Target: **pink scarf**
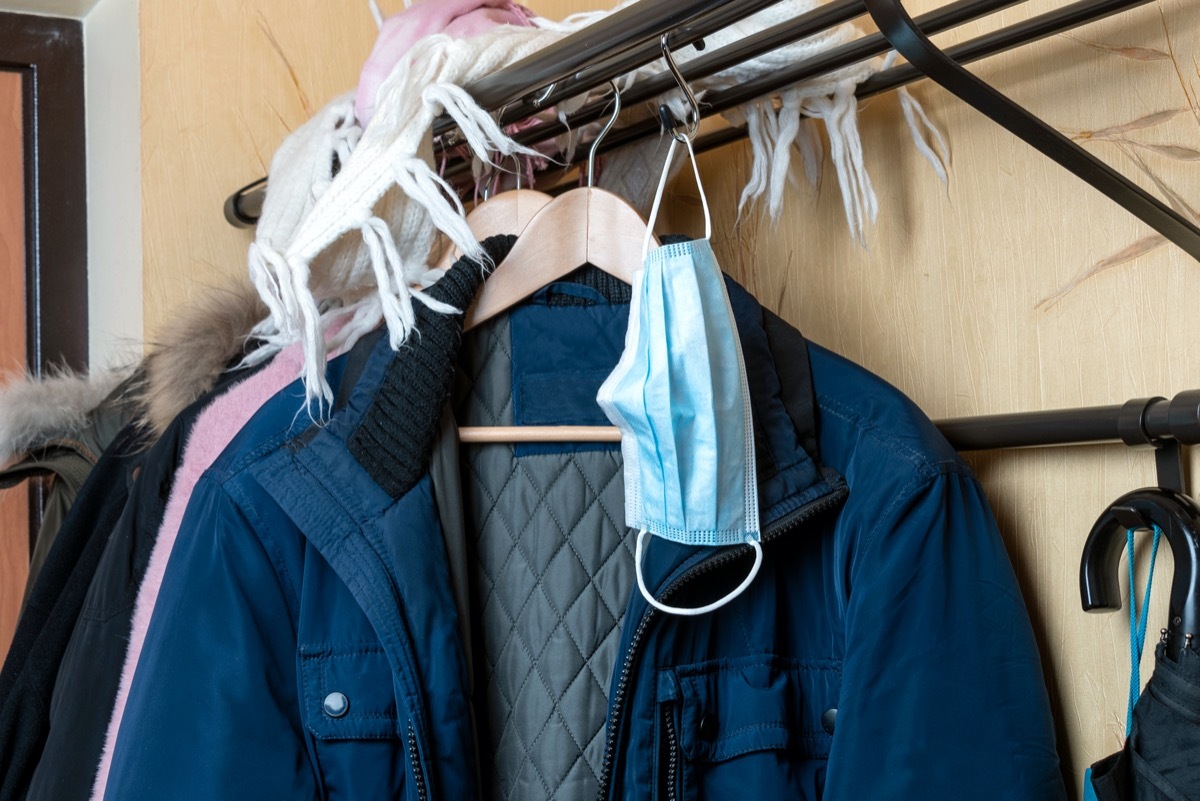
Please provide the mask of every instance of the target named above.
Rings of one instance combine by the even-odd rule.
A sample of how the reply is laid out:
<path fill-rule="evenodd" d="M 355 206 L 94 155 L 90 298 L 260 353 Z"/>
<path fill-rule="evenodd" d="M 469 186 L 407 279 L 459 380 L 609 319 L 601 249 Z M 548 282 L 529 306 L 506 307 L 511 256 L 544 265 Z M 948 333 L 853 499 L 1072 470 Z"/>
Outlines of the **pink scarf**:
<path fill-rule="evenodd" d="M 384 21 L 372 51 L 362 70 L 356 94 L 355 113 L 359 124 L 365 127 L 373 116 L 378 89 L 416 41 L 430 35 L 443 33 L 455 38 L 464 39 L 475 37 L 499 25 L 507 24 L 531 28 L 532 11 L 510 0 L 429 0 L 417 3 Z"/>

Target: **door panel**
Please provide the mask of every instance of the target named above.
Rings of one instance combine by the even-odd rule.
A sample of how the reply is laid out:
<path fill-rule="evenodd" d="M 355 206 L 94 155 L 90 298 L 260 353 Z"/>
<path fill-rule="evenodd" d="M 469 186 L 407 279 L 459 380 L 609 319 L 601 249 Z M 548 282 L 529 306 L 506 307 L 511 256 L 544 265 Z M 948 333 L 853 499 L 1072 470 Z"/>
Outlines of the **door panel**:
<path fill-rule="evenodd" d="M 78 20 L 0 11 L 0 387 L 24 370 L 37 377 L 59 367 L 86 371 L 88 350 L 86 153 L 82 22 Z M 0 659 L 9 647 L 28 571 L 30 531 L 38 528 L 42 488 L 26 485 L 0 495 Z"/>
<path fill-rule="evenodd" d="M 22 74 L 14 71 L 0 71 L 0 386 L 5 385 L 26 368 L 25 238 L 24 155 L 23 139 Z M 28 570 L 29 494 L 26 484 L 0 492 L 0 655 L 5 654 L 11 640 Z"/>

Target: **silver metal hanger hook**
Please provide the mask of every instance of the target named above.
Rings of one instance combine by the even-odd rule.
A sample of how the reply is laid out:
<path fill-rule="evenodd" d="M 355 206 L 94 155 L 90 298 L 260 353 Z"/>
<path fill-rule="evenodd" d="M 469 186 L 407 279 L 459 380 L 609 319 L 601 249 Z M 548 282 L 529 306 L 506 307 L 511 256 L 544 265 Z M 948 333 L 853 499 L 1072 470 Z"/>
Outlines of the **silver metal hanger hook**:
<path fill-rule="evenodd" d="M 592 188 L 594 181 L 594 163 L 597 150 L 600 143 L 615 123 L 622 109 L 620 92 L 615 80 L 610 80 L 609 83 L 612 89 L 613 95 L 614 107 L 612 115 L 593 141 L 590 147 L 587 164 L 587 187 Z"/>
<path fill-rule="evenodd" d="M 665 104 L 659 106 L 660 117 L 674 138 L 681 142 L 692 139 L 698 131 L 701 114 L 698 101 L 674 59 L 669 46 L 669 34 L 663 33 L 660 38 L 660 44 L 664 60 L 669 70 L 676 81 L 679 89 L 684 95 L 690 107 L 689 119 L 684 121 L 685 131 L 681 132 L 679 123 Z"/>
<path fill-rule="evenodd" d="M 480 193 L 484 203 L 490 199 L 493 182 L 495 180 L 497 172 L 496 168 L 492 168 L 487 171 Z"/>
<path fill-rule="evenodd" d="M 532 97 L 532 102 L 534 106 L 540 109 L 546 102 L 555 89 L 558 82 L 556 81 L 546 86 L 542 92 Z"/>

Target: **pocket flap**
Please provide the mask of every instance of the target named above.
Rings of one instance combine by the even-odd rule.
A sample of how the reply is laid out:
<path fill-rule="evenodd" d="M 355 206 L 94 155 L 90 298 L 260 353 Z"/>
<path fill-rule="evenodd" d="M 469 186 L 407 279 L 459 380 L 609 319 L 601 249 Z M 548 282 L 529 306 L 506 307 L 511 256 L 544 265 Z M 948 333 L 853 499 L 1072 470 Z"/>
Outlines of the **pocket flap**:
<path fill-rule="evenodd" d="M 304 715 L 307 728 L 320 740 L 359 739 L 379 739 L 399 737 L 397 709 L 390 666 L 382 649 L 377 646 L 343 647 L 324 646 L 312 648 L 302 647 L 300 653 L 304 686 Z"/>
<path fill-rule="evenodd" d="M 840 677 L 839 664 L 830 660 L 789 660 L 760 655 L 675 669 L 680 705 L 680 744 L 686 758 L 691 761 L 719 762 L 752 752 L 767 750 L 791 750 L 808 757 L 827 756 L 832 737 L 820 725 L 820 716 L 825 708 L 835 705 Z"/>

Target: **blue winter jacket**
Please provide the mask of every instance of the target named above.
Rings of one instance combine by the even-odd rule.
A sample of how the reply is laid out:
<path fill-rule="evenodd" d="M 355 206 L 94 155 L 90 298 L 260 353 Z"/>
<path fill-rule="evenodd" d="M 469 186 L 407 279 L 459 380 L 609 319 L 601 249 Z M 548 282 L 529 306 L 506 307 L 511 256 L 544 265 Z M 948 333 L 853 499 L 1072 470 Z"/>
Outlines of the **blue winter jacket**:
<path fill-rule="evenodd" d="M 166 575 L 121 728 L 107 799 L 439 799 L 825 799 L 829 801 L 1065 799 L 1037 646 L 1005 549 L 977 481 L 920 410 L 881 379 L 811 343 L 729 281 L 751 389 L 764 537 L 763 570 L 745 593 L 715 613 L 683 620 L 650 609 L 632 583 L 632 537 L 624 526 L 619 449 L 598 444 L 461 446 L 457 424 L 604 424 L 594 391 L 621 354 L 629 291 L 586 270 L 461 338 L 461 319 L 419 310 L 419 332 L 396 354 L 378 337 L 350 354 L 337 408 L 322 428 L 278 402 L 259 413 L 196 488 Z M 678 605 L 696 605 L 724 594 L 750 568 L 750 548 L 704 549 L 653 539 L 643 569 L 653 594 Z M 481 281 L 478 267 L 463 260 L 429 294 L 464 309 Z M 498 262 L 512 239 L 487 243 Z"/>

